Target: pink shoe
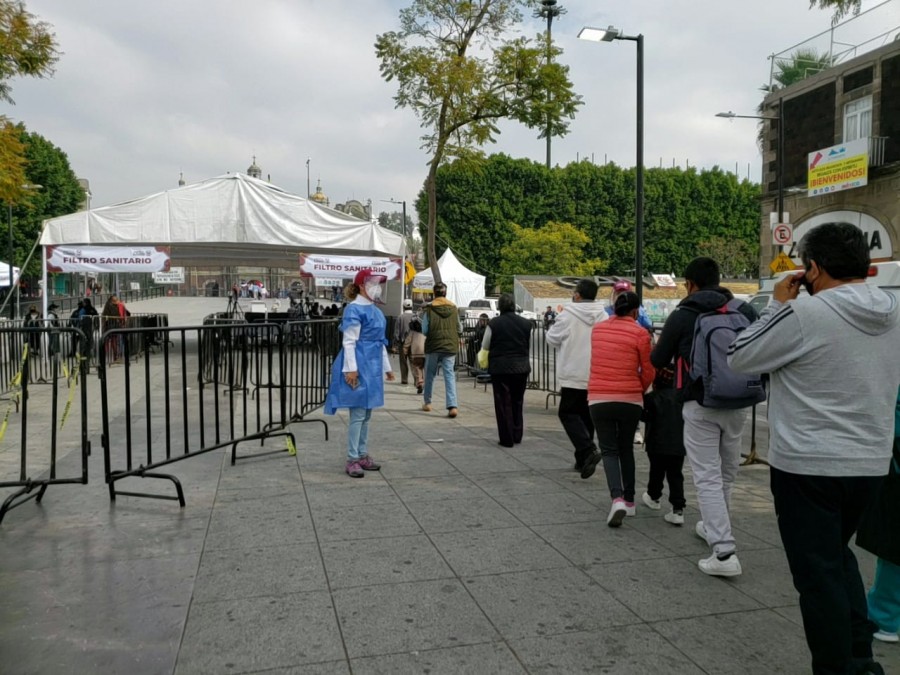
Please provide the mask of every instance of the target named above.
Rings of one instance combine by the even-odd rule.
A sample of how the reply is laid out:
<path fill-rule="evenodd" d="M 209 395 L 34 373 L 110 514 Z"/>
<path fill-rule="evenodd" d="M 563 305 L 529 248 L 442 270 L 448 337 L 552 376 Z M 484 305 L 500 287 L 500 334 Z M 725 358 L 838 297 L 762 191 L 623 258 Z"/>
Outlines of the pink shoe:
<path fill-rule="evenodd" d="M 365 475 L 362 467 L 359 461 L 355 460 L 348 460 L 346 464 L 345 470 L 348 475 L 355 478 L 362 477 Z"/>
<path fill-rule="evenodd" d="M 376 462 L 368 455 L 361 457 L 358 461 L 358 463 L 361 468 L 366 471 L 377 471 L 381 469 L 381 465 Z"/>

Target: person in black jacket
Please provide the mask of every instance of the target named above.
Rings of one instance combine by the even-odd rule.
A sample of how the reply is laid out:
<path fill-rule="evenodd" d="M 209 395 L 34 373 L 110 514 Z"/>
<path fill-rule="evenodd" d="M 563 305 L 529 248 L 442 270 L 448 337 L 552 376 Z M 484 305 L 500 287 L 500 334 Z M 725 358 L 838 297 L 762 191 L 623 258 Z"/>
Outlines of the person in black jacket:
<path fill-rule="evenodd" d="M 671 511 L 665 514 L 664 520 L 679 527 L 684 523 L 683 510 L 686 504 L 684 490 L 683 465 L 686 454 L 683 441 L 683 430 L 682 405 L 674 385 L 674 368 L 657 369 L 652 391 L 644 395 L 644 407 L 642 418 L 645 423 L 644 443 L 650 465 L 648 486 L 642 497 L 644 504 L 652 510 L 659 510 L 664 481 L 668 482 Z"/>
<path fill-rule="evenodd" d="M 900 392 L 898 392 L 895 413 L 895 434 L 889 471 L 864 513 L 857 531 L 856 544 L 877 556 L 875 581 L 868 594 L 868 617 L 878 627 L 873 637 L 884 642 L 900 642 L 900 552 Z"/>
<path fill-rule="evenodd" d="M 719 266 L 712 258 L 698 257 L 689 263 L 684 273 L 688 295 L 668 317 L 658 342 L 651 355 L 651 361 L 655 368 L 664 368 L 674 361 L 676 365 L 675 383 L 683 402 L 684 444 L 692 471 L 702 518 L 696 525 L 695 532 L 712 547 L 712 555 L 700 561 L 698 566 L 704 573 L 717 576 L 736 576 L 742 573 L 730 520 L 729 504 L 740 461 L 741 439 L 746 414 L 744 410 L 703 408 L 703 384 L 701 380 L 690 381 L 689 371 L 695 324 L 700 314 L 720 308 L 733 299 L 732 292 L 720 286 Z M 751 323 L 758 318 L 757 311 L 745 302 L 737 308 Z"/>
<path fill-rule="evenodd" d="M 533 323 L 517 315 L 515 302 L 512 294 L 504 293 L 498 298 L 498 308 L 501 314 L 489 322 L 482 340 L 481 349 L 489 351 L 488 368 L 491 379 L 500 446 L 511 447 L 522 440 L 524 428 L 523 411 L 524 398 L 530 366 L 529 353 Z"/>

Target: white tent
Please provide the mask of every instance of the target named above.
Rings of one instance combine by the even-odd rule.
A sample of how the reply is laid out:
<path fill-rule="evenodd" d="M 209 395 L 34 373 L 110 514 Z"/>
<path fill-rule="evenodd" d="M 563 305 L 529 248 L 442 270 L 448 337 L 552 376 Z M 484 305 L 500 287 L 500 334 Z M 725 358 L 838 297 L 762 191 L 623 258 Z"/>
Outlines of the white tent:
<path fill-rule="evenodd" d="M 442 282 L 448 286 L 447 298 L 460 307 L 467 307 L 470 300 L 484 297 L 485 291 L 485 276 L 476 273 L 466 268 L 456 257 L 449 247 L 438 260 L 438 265 Z M 430 267 L 416 274 L 413 280 L 413 287 L 417 289 L 431 290 L 434 284 L 434 277 Z"/>
<path fill-rule="evenodd" d="M 6 287 L 10 286 L 9 275 L 9 263 L 0 261 L 0 287 Z M 13 278 L 14 282 L 18 279 L 20 272 L 20 268 L 16 267 L 13 267 Z"/>
<path fill-rule="evenodd" d="M 327 252 L 337 255 L 372 255 L 403 256 L 404 242 L 401 235 L 378 225 L 317 204 L 305 198 L 291 194 L 269 183 L 241 174 L 230 174 L 126 202 L 46 220 L 40 243 L 44 246 L 57 245 L 165 245 L 171 247 L 172 259 L 179 264 L 221 264 L 295 267 L 298 252 Z"/>

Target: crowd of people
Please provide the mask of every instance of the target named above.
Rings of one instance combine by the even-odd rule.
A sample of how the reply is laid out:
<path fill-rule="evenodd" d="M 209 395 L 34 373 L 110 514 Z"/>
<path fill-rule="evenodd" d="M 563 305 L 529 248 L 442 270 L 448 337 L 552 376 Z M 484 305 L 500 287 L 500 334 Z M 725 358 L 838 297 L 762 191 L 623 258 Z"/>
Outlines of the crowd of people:
<path fill-rule="evenodd" d="M 606 524 L 620 528 L 636 511 L 635 437 L 641 420 L 650 468 L 640 502 L 658 512 L 667 486 L 669 506 L 663 520 L 678 528 L 685 523 L 684 459 L 688 460 L 701 514 L 692 531 L 709 546 L 709 555 L 698 561 L 698 569 L 709 576 L 734 577 L 743 573 L 731 517 L 732 496 L 738 472 L 747 408 L 768 399 L 770 481 L 781 539 L 799 599 L 814 674 L 863 674 L 884 672 L 873 659 L 872 639 L 897 643 L 900 626 L 900 432 L 900 310 L 896 297 L 866 282 L 870 261 L 864 233 L 849 224 L 829 223 L 810 229 L 798 246 L 804 269 L 776 284 L 772 301 L 760 314 L 720 284 L 719 264 L 707 257 L 694 258 L 684 271 L 685 296 L 653 341 L 652 328 L 629 281 L 614 284 L 609 303 L 598 300 L 598 284 L 591 278 L 576 283 L 570 303 L 542 315 L 548 345 L 555 348 L 560 422 L 574 449 L 574 468 L 587 480 L 602 466 L 611 502 Z M 326 411 L 350 407 L 347 474 L 356 477 L 380 466 L 368 456 L 367 430 L 372 408 L 384 405 L 383 379 L 393 380 L 382 314 L 375 306 L 385 279 L 366 271 L 344 293 L 354 298 L 342 317 L 343 351 L 336 365 Z M 456 306 L 446 298 L 446 286 L 437 283 L 433 300 L 417 316 L 408 301 L 395 325 L 394 342 L 399 345 L 402 384 L 412 376 L 425 412 L 431 412 L 438 372 L 443 376 L 446 415 L 459 416 L 454 369 L 464 334 Z M 477 322 L 478 366 L 491 376 L 499 445 L 513 449 L 524 437 L 524 403 L 533 323 L 516 315 L 514 298 L 506 293 L 499 298 L 499 316 Z M 855 534 L 858 545 L 879 557 L 875 582 L 867 596 L 850 543 Z"/>

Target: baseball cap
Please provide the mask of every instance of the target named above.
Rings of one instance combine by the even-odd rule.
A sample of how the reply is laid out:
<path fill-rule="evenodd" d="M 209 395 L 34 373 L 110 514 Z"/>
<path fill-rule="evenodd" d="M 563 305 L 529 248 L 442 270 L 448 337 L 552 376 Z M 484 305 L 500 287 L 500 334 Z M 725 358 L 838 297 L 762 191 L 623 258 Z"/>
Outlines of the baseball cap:
<path fill-rule="evenodd" d="M 375 273 L 372 269 L 360 269 L 356 274 L 353 282 L 356 286 L 361 287 L 370 279 L 374 280 L 378 283 L 384 283 L 387 279 L 385 275 Z"/>
<path fill-rule="evenodd" d="M 617 292 L 632 291 L 632 285 L 630 281 L 624 280 L 619 280 L 614 283 L 613 287 L 613 291 L 619 293 Z"/>

